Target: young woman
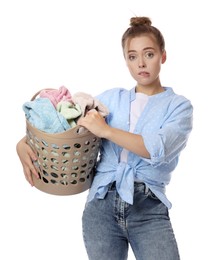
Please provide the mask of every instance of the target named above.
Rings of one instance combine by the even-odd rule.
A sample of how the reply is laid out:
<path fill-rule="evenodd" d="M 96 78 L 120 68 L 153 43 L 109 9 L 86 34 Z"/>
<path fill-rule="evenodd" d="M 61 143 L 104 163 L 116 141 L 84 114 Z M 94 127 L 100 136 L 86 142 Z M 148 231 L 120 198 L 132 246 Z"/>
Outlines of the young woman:
<path fill-rule="evenodd" d="M 170 181 L 172 172 L 178 164 L 179 155 L 185 147 L 192 128 L 192 119 L 193 109 L 190 101 L 183 96 L 174 93 L 173 88 L 162 86 L 159 76 L 161 66 L 166 60 L 166 54 L 164 38 L 159 30 L 151 25 L 151 20 L 146 17 L 135 17 L 130 19 L 130 26 L 122 36 L 122 46 L 125 60 L 131 75 L 136 80 L 136 85 L 130 90 L 118 88 L 108 90 L 96 97 L 108 107 L 110 114 L 104 119 L 95 109 L 88 112 L 85 117 L 80 118 L 78 124 L 85 127 L 94 134 L 102 138 L 102 142 L 99 161 L 96 168 L 96 174 L 90 189 L 83 215 L 83 236 L 89 259 L 94 260 L 123 260 L 127 259 L 129 243 L 137 260 L 179 260 L 179 252 L 168 212 L 172 205 L 165 194 L 165 187 Z M 26 178 L 33 186 L 32 174 L 38 175 L 31 161 L 37 160 L 36 156 L 23 138 L 17 145 L 17 152 L 21 161 Z"/>

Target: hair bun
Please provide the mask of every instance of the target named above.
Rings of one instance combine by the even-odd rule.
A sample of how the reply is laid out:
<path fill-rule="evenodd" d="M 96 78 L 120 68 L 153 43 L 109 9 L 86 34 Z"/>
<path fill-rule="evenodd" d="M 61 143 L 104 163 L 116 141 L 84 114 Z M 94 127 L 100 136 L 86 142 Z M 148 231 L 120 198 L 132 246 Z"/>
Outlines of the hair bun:
<path fill-rule="evenodd" d="M 130 20 L 130 26 L 139 26 L 144 25 L 151 26 L 152 22 L 151 21 L 148 17 L 132 17 Z"/>

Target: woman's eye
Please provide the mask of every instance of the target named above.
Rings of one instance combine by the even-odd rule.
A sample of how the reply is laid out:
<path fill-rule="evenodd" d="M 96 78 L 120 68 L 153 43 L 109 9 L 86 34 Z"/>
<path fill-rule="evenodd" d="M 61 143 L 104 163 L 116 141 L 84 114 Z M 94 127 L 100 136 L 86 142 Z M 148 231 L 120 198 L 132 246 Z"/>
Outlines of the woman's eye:
<path fill-rule="evenodd" d="M 129 60 L 133 61 L 131 60 L 135 60 L 136 56 L 134 55 L 129 55 L 128 59 L 129 57 Z"/>
<path fill-rule="evenodd" d="M 145 53 L 145 57 L 148 58 L 153 58 L 154 57 L 154 53 L 150 52 L 146 52 L 148 53 Z"/>

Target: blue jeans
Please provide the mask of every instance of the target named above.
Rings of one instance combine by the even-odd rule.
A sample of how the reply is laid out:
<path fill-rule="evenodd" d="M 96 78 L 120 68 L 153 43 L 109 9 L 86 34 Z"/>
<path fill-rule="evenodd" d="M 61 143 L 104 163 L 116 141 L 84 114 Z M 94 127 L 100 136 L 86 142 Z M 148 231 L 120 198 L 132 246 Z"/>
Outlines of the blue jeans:
<path fill-rule="evenodd" d="M 106 199 L 95 199 L 86 204 L 82 219 L 83 227 L 83 237 L 88 256 L 90 260 L 126 260 L 128 256 L 128 245 L 130 244 L 131 247 L 137 260 L 180 260 L 177 244 L 170 221 L 167 207 L 142 183 L 135 183 L 134 200 L 134 204 L 131 205 L 123 201 L 118 194 L 114 185 L 110 185 L 109 190 L 105 198 Z"/>

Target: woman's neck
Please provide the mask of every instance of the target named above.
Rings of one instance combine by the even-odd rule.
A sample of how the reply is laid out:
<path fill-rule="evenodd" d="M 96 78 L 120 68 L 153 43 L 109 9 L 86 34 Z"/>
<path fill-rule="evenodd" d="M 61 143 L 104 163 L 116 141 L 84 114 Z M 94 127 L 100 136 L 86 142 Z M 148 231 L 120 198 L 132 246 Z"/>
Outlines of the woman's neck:
<path fill-rule="evenodd" d="M 138 93 L 143 93 L 149 96 L 151 96 L 165 91 L 165 90 L 161 85 L 159 86 L 154 86 L 156 87 L 151 86 L 147 86 L 137 85 L 135 89 L 135 92 Z"/>

